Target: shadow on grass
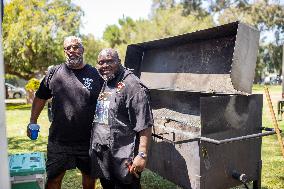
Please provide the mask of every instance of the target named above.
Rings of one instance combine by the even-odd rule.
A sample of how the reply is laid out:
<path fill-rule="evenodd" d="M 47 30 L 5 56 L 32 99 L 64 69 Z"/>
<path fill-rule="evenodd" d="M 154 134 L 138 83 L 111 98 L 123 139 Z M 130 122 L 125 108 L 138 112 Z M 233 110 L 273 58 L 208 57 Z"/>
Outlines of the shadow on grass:
<path fill-rule="evenodd" d="M 157 174 L 153 172 L 148 169 L 145 169 L 145 171 L 143 171 L 141 179 L 141 184 L 143 189 L 182 189 L 173 183 L 165 179 Z"/>
<path fill-rule="evenodd" d="M 8 141 L 9 154 L 21 153 L 28 152 L 46 152 L 47 138 L 48 137 L 41 137 L 36 140 L 31 140 L 27 137 L 10 137 L 9 136 Z"/>
<path fill-rule="evenodd" d="M 31 104 L 19 103 L 6 103 L 6 110 L 27 110 L 31 109 Z"/>

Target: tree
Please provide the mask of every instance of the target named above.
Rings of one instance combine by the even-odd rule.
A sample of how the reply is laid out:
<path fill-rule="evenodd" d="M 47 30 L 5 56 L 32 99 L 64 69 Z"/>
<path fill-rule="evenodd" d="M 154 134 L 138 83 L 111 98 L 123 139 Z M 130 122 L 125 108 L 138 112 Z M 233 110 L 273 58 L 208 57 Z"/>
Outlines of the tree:
<path fill-rule="evenodd" d="M 114 34 L 112 40 L 107 40 L 113 46 L 118 49 L 123 60 L 125 54 L 127 45 L 130 44 L 142 42 L 177 35 L 194 31 L 211 27 L 214 25 L 213 19 L 210 15 L 202 17 L 198 17 L 194 15 L 184 15 L 182 5 L 178 5 L 171 8 L 159 8 L 155 10 L 149 20 L 140 19 L 138 20 L 134 20 L 128 17 L 119 19 L 119 26 L 115 26 L 117 32 L 120 36 L 117 41 Z M 105 30 L 104 37 L 106 32 L 111 30 Z"/>
<path fill-rule="evenodd" d="M 208 16 L 209 13 L 202 7 L 202 0 L 182 0 L 181 3 L 183 6 L 183 14 L 186 15 L 190 15 L 188 14 L 195 15 L 198 17 L 201 17 Z"/>
<path fill-rule="evenodd" d="M 247 23 L 256 27 L 262 32 L 267 31 L 273 31 L 275 35 L 283 35 L 284 31 L 284 8 L 282 5 L 271 2 L 267 0 L 260 0 L 253 3 L 249 3 L 246 1 L 242 0 L 237 2 L 235 6 L 231 6 L 228 8 L 223 9 L 218 19 L 220 23 L 226 23 L 237 20 Z"/>
<path fill-rule="evenodd" d="M 175 0 L 153 0 L 152 3 L 152 10 L 154 13 L 156 9 L 169 9 L 174 7 L 176 3 Z"/>
<path fill-rule="evenodd" d="M 220 24 L 231 22 L 237 20 L 247 23 L 257 28 L 261 33 L 261 37 L 260 50 L 258 55 L 255 81 L 259 80 L 260 74 L 266 70 L 269 72 L 276 72 L 281 73 L 281 49 L 280 45 L 284 43 L 284 6 L 279 3 L 279 1 L 267 0 L 250 1 L 248 0 L 230 0 L 226 1 L 222 0 L 214 0 L 210 7 L 212 12 L 218 14 L 218 20 Z M 266 35 L 263 35 L 269 33 L 270 35 L 269 39 Z M 270 34 L 274 35 L 274 39 Z"/>
<path fill-rule="evenodd" d="M 109 42 L 109 43 L 112 48 L 116 45 L 118 45 L 122 43 L 121 39 L 121 35 L 119 27 L 116 25 L 111 25 L 107 26 L 103 34 L 103 39 Z"/>
<path fill-rule="evenodd" d="M 84 62 L 85 62 L 94 66 L 96 65 L 97 61 L 98 53 L 104 48 L 108 47 L 108 44 L 105 42 L 100 40 L 96 40 L 93 35 L 89 34 L 90 35 L 86 35 L 82 36 L 82 39 L 84 47 Z"/>
<path fill-rule="evenodd" d="M 3 42 L 5 66 L 6 73 L 16 75 L 22 78 L 27 79 L 34 77 L 39 73 L 44 73 L 49 65 L 62 63 L 64 61 L 63 42 L 64 37 L 68 35 L 79 35 L 79 29 L 81 22 L 81 17 L 83 13 L 79 7 L 71 3 L 71 0 L 11 0 L 5 7 L 5 11 L 3 23 Z"/>

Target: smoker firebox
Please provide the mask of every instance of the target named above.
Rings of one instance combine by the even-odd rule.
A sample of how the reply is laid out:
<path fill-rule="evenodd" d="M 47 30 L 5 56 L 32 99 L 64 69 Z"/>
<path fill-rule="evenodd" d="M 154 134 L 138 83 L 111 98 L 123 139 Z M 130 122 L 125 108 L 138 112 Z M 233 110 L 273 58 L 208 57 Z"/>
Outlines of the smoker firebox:
<path fill-rule="evenodd" d="M 228 188 L 252 181 L 254 188 L 261 188 L 261 136 L 276 133 L 272 130 L 262 132 L 262 94 L 251 94 L 258 47 L 259 32 L 249 26 L 239 22 L 235 22 L 220 26 L 200 31 L 147 42 L 129 45 L 126 52 L 125 65 L 135 73 L 150 90 L 153 113 L 155 121 L 153 129 L 153 139 L 149 155 L 148 168 L 180 186 L 187 189 L 221 189 Z"/>

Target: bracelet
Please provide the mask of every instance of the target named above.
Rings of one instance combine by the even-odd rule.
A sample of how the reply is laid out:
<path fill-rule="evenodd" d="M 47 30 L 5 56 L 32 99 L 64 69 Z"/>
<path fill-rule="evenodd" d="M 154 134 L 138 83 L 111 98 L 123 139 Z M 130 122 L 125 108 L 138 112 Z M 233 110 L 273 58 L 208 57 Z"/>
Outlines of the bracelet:
<path fill-rule="evenodd" d="M 138 151 L 138 156 L 144 159 L 147 157 L 147 154 L 142 151 L 140 151 L 139 153 Z"/>

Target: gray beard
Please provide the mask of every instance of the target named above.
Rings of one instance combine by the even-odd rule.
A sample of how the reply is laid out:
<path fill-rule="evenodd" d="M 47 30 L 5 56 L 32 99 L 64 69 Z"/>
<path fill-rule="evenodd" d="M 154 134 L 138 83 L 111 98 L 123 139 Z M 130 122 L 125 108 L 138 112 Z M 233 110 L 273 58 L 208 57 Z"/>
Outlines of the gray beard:
<path fill-rule="evenodd" d="M 83 63 L 83 58 L 81 55 L 80 57 L 73 59 L 69 59 L 67 56 L 66 61 L 66 63 L 69 68 L 74 69 L 79 68 Z"/>

